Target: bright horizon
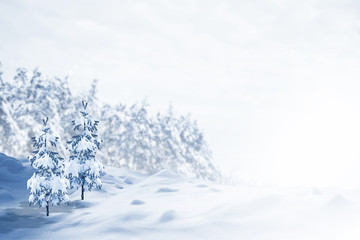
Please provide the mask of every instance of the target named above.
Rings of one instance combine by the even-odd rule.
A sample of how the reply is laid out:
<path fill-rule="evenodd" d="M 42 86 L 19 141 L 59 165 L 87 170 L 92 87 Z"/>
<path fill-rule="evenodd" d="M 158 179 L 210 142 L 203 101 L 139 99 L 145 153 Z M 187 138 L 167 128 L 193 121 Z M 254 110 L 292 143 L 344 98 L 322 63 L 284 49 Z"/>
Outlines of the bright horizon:
<path fill-rule="evenodd" d="M 356 188 L 360 186 L 360 126 L 359 64 L 360 50 L 360 6 L 358 2 L 337 0 L 331 1 L 253 1 L 249 3 L 234 1 L 183 1 L 176 3 L 167 3 L 160 1 L 129 1 L 125 2 L 105 1 L 100 4 L 95 1 L 73 1 L 31 1 L 1 1 L 0 6 L 0 26 L 1 30 L 0 60 L 4 66 L 4 79 L 12 78 L 17 67 L 24 67 L 30 70 L 37 66 L 48 76 L 70 76 L 69 82 L 74 91 L 88 90 L 92 80 L 99 79 L 99 99 L 104 102 L 130 104 L 147 97 L 153 111 L 165 111 L 171 101 L 176 113 L 183 114 L 190 112 L 205 134 L 216 161 L 225 173 L 247 183 L 321 187 L 326 186 Z"/>

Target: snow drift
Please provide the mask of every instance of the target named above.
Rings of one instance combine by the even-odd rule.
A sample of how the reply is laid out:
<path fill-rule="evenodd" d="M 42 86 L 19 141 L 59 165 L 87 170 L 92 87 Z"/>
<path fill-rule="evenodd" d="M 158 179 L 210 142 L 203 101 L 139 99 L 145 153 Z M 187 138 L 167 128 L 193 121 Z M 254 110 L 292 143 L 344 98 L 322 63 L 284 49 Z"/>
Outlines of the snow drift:
<path fill-rule="evenodd" d="M 29 206 L 25 200 L 29 194 L 25 190 L 25 181 L 17 178 L 18 174 L 7 170 L 8 178 L 1 181 L 1 187 L 9 190 L 13 207 L 4 207 L 4 201 L 0 202 L 1 209 L 0 218 L 0 239 L 36 240 L 89 239 L 113 240 L 118 239 L 167 239 L 211 240 L 220 239 L 235 240 L 239 239 L 256 240 L 274 239 L 279 240 L 317 240 L 322 239 L 333 240 L 338 239 L 357 240 L 359 235 L 360 211 L 359 205 L 360 195 L 358 190 L 325 189 L 301 188 L 269 188 L 221 185 L 210 182 L 178 175 L 168 170 L 164 170 L 152 175 L 137 173 L 124 168 L 107 167 L 107 175 L 103 177 L 103 189 L 89 192 L 85 201 L 80 201 L 78 191 L 70 194 L 71 204 L 52 208 L 52 215 L 46 218 L 44 209 Z M 11 158 L 12 163 L 8 162 L 5 166 L 14 166 L 26 175 L 28 167 L 22 162 Z M 22 193 L 17 195 L 13 192 Z"/>
<path fill-rule="evenodd" d="M 0 209 L 11 206 L 16 206 L 18 202 L 22 201 L 26 201 L 28 197 L 26 187 L 26 182 L 31 176 L 33 172 L 31 167 L 29 163 L 25 159 L 21 160 L 16 159 L 8 156 L 0 152 Z"/>

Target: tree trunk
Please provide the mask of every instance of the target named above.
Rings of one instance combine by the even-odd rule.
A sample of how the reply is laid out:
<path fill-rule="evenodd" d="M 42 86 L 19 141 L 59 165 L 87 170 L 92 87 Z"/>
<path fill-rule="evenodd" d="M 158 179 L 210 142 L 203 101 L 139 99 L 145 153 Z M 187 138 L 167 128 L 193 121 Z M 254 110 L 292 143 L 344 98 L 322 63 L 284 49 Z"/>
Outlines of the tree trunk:
<path fill-rule="evenodd" d="M 81 200 L 84 200 L 84 184 L 80 185 L 82 186 L 81 193 Z"/>
<path fill-rule="evenodd" d="M 46 212 L 46 216 L 49 216 L 49 202 L 47 200 Z"/>

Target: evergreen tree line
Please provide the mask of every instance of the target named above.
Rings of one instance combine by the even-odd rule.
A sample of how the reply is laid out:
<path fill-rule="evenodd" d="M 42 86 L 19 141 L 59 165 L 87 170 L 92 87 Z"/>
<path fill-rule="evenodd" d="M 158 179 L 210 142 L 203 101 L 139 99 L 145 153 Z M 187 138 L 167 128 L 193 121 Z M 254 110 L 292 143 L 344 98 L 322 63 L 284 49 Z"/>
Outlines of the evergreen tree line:
<path fill-rule="evenodd" d="M 88 92 L 76 95 L 70 89 L 67 78 L 50 77 L 44 77 L 38 69 L 31 71 L 21 68 L 17 69 L 14 78 L 7 80 L 3 79 L 0 66 L 0 152 L 19 157 L 28 156 L 32 151 L 32 144 L 27 140 L 41 130 L 37 126 L 44 116 L 51 118 L 53 135 L 59 136 L 58 152 L 66 158 L 70 156 L 66 148 L 66 141 L 70 140 L 74 132 L 69 122 L 75 117 L 76 109 L 80 109 L 82 100 L 88 102 L 91 107 L 89 111 L 90 115 L 99 120 L 101 125 L 98 132 L 99 138 L 105 141 L 98 153 L 99 158 L 103 164 L 119 167 L 128 167 L 129 169 L 149 174 L 155 173 L 162 169 L 168 169 L 179 174 L 216 181 L 220 180 L 221 176 L 217 168 L 213 163 L 211 152 L 202 132 L 190 115 L 182 116 L 175 115 L 171 105 L 165 113 L 149 114 L 150 105 L 145 101 L 128 106 L 123 104 L 113 105 L 99 103 L 96 94 L 98 81 L 94 80 Z"/>

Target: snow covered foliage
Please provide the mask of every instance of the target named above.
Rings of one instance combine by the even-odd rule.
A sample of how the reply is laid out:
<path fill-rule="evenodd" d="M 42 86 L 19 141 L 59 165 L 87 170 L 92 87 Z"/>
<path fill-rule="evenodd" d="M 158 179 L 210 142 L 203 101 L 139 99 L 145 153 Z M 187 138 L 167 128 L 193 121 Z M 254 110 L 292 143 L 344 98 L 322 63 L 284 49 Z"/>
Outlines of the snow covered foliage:
<path fill-rule="evenodd" d="M 118 144 L 119 148 L 120 164 L 121 166 L 121 162 L 126 164 L 129 168 L 138 171 L 151 172 L 155 166 L 153 161 L 155 152 L 155 144 L 151 127 L 151 120 L 149 117 L 147 109 L 148 105 L 146 101 L 143 101 L 140 105 L 136 105 L 131 106 L 128 112 L 126 112 L 126 118 L 124 119 L 123 126 L 120 126 L 121 131 L 119 134 L 120 138 Z"/>
<path fill-rule="evenodd" d="M 118 105 L 112 108 L 108 104 L 103 110 L 102 115 L 104 118 L 105 131 L 101 134 L 109 146 L 106 150 L 108 150 L 107 158 L 104 158 L 106 164 L 120 167 L 124 166 L 143 173 L 152 174 L 164 169 L 168 169 L 176 173 L 189 176 L 216 181 L 221 180 L 221 175 L 213 163 L 211 157 L 211 153 L 205 140 L 202 132 L 198 127 L 196 122 L 192 121 L 190 115 L 177 117 L 174 113 L 171 105 L 166 115 L 158 113 L 154 118 L 148 113 L 149 105 L 145 100 L 139 104 L 135 104 L 128 108 L 123 105 Z"/>
<path fill-rule="evenodd" d="M 219 180 L 220 176 L 217 170 L 211 160 L 211 153 L 205 140 L 202 131 L 197 127 L 197 123 L 191 120 L 191 115 L 177 117 L 174 115 L 172 106 L 170 106 L 166 114 L 162 115 L 159 113 L 156 118 L 155 126 L 156 132 L 155 136 L 157 144 L 156 164 L 162 166 L 167 169 L 177 169 L 177 173 L 184 175 L 207 179 L 215 181 Z"/>
<path fill-rule="evenodd" d="M 27 181 L 27 188 L 30 189 L 29 204 L 38 205 L 41 207 L 47 207 L 47 215 L 49 215 L 49 205 L 58 205 L 62 202 L 68 202 L 69 200 L 67 193 L 67 189 L 71 186 L 69 182 L 63 175 L 64 167 L 63 159 L 59 157 L 57 152 L 55 152 L 56 148 L 56 143 L 59 137 L 55 137 L 49 133 L 50 129 L 48 125 L 48 118 L 43 120 L 43 125 L 42 134 L 38 137 L 32 139 L 36 150 L 33 156 L 29 158 L 31 164 L 35 171 L 32 177 Z"/>
<path fill-rule="evenodd" d="M 79 188 L 81 185 L 81 199 L 84 200 L 84 191 L 86 190 L 90 191 L 95 188 L 101 188 L 101 175 L 105 173 L 103 165 L 96 158 L 96 154 L 100 147 L 100 143 L 95 133 L 97 130 L 98 121 L 94 121 L 89 118 L 87 110 L 88 103 L 83 102 L 82 103 L 83 108 L 80 113 L 82 114 L 77 119 L 72 121 L 73 126 L 75 131 L 79 131 L 80 133 L 72 138 L 68 147 L 72 154 L 65 165 L 65 175 L 70 181 L 72 188 Z"/>
<path fill-rule="evenodd" d="M 64 131 L 61 123 L 70 119 L 68 113 L 72 111 L 71 106 L 71 94 L 66 81 L 58 78 L 47 79 L 42 76 L 38 69 L 36 69 L 30 73 L 24 68 L 19 68 L 12 82 L 0 81 L 1 109 L 0 117 L 1 125 L 7 129 L 2 135 L 2 138 L 9 139 L 10 143 L 0 145 L 1 151 L 17 156 L 20 152 L 24 154 L 30 154 L 32 150 L 32 146 L 27 139 L 35 135 L 36 129 L 33 128 L 42 120 L 42 116 L 47 116 L 51 118 L 53 122 L 53 132 L 62 138 L 67 135 L 67 131 Z M 62 155 L 66 152 L 63 144 L 59 144 L 59 151 Z"/>
<path fill-rule="evenodd" d="M 66 151 L 66 140 L 71 139 L 73 129 L 69 122 L 77 117 L 77 109 L 82 108 L 81 101 L 85 100 L 92 107 L 87 110 L 90 115 L 101 122 L 102 126 L 98 131 L 99 138 L 106 141 L 97 155 L 103 164 L 119 167 L 125 167 L 145 173 L 150 174 L 157 172 L 163 169 L 168 169 L 176 173 L 213 180 L 220 180 L 219 170 L 214 165 L 208 145 L 202 132 L 190 116 L 175 115 L 171 106 L 166 113 L 152 113 L 149 104 L 145 101 L 131 105 L 118 104 L 113 106 L 99 103 L 96 95 L 97 89 L 97 80 L 93 81 L 88 91 L 80 95 L 74 95 L 69 87 L 67 78 L 61 79 L 44 77 L 38 69 L 31 71 L 22 68 L 18 69 L 13 80 L 7 81 L 1 77 L 2 72 L 0 68 L 0 152 L 19 157 L 31 154 L 32 147 L 26 139 L 34 135 L 39 129 L 33 127 L 41 120 L 41 116 L 49 116 L 52 120 L 52 129 L 54 134 L 59 136 L 58 151 L 65 159 L 69 159 L 69 151 Z"/>
<path fill-rule="evenodd" d="M 12 108 L 10 105 L 8 96 L 11 88 L 11 85 L 3 80 L 2 77 L 1 62 L 0 65 L 0 148 L 5 152 L 4 150 L 9 150 L 8 152 L 12 153 L 15 152 L 19 152 L 22 146 L 19 146 L 19 139 L 24 140 L 24 134 L 19 132 L 21 132 L 17 123 L 14 119 L 14 116 Z M 18 136 L 14 135 L 18 132 Z"/>

